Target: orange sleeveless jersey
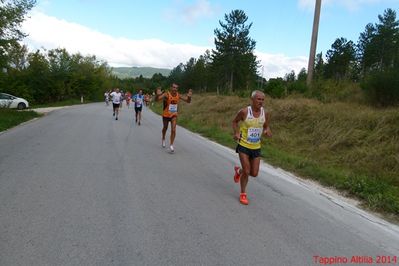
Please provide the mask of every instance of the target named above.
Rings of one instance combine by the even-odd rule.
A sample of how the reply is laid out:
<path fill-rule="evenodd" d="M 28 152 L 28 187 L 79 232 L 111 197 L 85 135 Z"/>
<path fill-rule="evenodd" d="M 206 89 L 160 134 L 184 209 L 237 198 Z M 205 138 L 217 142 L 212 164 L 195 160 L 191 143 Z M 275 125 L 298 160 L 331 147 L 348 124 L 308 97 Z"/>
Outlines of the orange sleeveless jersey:
<path fill-rule="evenodd" d="M 163 117 L 171 118 L 172 117 L 177 116 L 178 106 L 178 102 L 179 104 L 180 96 L 178 92 L 176 96 L 172 96 L 170 92 L 168 92 L 166 97 L 164 99 Z"/>

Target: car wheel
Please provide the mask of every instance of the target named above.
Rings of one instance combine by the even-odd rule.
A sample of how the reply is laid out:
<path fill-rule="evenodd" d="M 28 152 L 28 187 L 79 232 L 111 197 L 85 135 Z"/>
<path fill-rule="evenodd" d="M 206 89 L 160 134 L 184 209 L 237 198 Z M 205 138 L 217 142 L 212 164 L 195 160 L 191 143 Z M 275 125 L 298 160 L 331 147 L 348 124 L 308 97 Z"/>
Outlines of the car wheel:
<path fill-rule="evenodd" d="M 19 103 L 17 107 L 19 111 L 20 110 L 27 108 L 26 107 L 25 103 Z"/>

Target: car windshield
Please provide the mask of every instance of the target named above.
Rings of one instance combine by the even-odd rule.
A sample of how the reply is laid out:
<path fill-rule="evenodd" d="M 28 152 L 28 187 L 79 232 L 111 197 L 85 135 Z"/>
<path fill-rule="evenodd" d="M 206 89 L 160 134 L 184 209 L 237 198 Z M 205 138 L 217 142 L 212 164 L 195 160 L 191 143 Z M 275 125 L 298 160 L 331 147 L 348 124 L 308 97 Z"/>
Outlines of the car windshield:
<path fill-rule="evenodd" d="M 7 94 L 1 93 L 0 94 L 0 99 L 7 100 L 11 100 L 16 98 L 12 96 Z"/>

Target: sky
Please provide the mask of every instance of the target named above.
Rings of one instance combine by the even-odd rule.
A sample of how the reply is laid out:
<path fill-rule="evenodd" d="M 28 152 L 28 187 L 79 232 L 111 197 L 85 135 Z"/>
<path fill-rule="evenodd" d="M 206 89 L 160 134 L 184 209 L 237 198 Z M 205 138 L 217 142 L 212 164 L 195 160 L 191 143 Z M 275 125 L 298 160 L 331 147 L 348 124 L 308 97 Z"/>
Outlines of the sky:
<path fill-rule="evenodd" d="M 252 24 L 249 36 L 256 41 L 255 54 L 260 62 L 259 74 L 266 78 L 282 77 L 293 70 L 297 73 L 303 68 L 307 68 L 314 15 L 315 0 L 149 0 L 143 1 L 131 0 L 37 0 L 36 6 L 29 12 L 27 18 L 22 25 L 22 30 L 29 35 L 23 41 L 31 51 L 64 48 L 71 54 L 95 55 L 97 59 L 106 62 L 112 67 L 152 67 L 172 69 L 181 63 L 186 64 L 190 58 L 197 58 L 208 50 L 214 49 L 215 29 L 221 29 L 220 22 L 225 22 L 225 15 L 234 10 L 243 10 L 248 17 L 246 25 Z M 322 52 L 324 56 L 335 40 L 342 37 L 357 43 L 360 34 L 368 23 L 378 23 L 378 15 L 382 15 L 387 8 L 395 9 L 399 18 L 399 0 L 322 0 L 317 49 L 317 53 Z"/>

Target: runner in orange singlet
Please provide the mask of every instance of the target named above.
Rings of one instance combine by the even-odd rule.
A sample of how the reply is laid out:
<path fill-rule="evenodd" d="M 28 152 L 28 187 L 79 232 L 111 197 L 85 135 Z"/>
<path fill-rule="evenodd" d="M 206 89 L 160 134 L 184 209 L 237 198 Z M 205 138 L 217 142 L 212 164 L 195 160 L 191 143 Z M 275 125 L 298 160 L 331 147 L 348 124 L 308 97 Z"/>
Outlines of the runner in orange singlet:
<path fill-rule="evenodd" d="M 190 103 L 191 101 L 192 91 L 190 88 L 186 96 L 180 95 L 178 92 L 178 84 L 173 83 L 171 87 L 170 91 L 165 92 L 161 92 L 161 88 L 157 88 L 155 100 L 158 101 L 163 100 L 163 112 L 162 117 L 163 121 L 162 138 L 162 147 L 166 147 L 165 137 L 169 122 L 171 123 L 170 147 L 170 152 L 174 153 L 174 148 L 173 146 L 176 134 L 176 128 L 178 112 L 178 105 L 180 100 Z"/>

